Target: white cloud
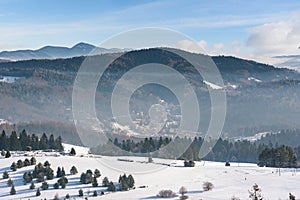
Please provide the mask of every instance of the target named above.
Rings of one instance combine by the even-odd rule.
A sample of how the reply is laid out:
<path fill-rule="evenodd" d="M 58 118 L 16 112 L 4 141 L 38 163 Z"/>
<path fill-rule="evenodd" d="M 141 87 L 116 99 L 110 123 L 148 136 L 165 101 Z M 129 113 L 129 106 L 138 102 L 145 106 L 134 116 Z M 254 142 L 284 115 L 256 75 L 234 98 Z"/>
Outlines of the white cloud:
<path fill-rule="evenodd" d="M 247 46 L 253 49 L 251 56 L 255 58 L 260 61 L 267 62 L 271 64 L 276 64 L 280 60 L 272 58 L 275 56 L 282 55 L 300 54 L 300 52 L 298 48 L 300 44 L 300 14 L 293 14 L 289 19 L 282 21 L 264 24 L 259 26 L 254 27 L 249 30 L 250 35 L 249 36 L 246 43 Z"/>

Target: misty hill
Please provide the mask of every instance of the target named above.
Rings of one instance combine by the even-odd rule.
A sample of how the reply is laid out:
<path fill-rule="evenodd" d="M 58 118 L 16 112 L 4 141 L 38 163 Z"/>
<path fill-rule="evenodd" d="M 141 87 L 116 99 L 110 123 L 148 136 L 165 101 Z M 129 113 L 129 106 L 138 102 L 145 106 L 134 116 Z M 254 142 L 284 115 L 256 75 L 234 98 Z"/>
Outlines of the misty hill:
<path fill-rule="evenodd" d="M 221 88 L 227 92 L 227 114 L 224 129 L 224 136 L 247 136 L 262 131 L 266 131 L 299 128 L 300 106 L 300 74 L 294 70 L 276 68 L 272 66 L 228 56 L 218 56 L 212 58 L 221 72 L 225 87 Z M 42 126 L 43 122 L 54 124 L 58 122 L 72 127 L 67 133 L 76 132 L 73 126 L 72 97 L 73 84 L 78 70 L 85 58 L 85 56 L 72 58 L 48 60 L 34 60 L 0 63 L 0 76 L 6 76 L 19 77 L 13 83 L 0 82 L 0 118 L 16 123 L 26 124 L 27 129 L 34 130 L 34 126 L 39 128 L 48 126 Z M 96 96 L 96 107 L 97 115 L 101 123 L 102 131 L 110 132 L 115 131 L 121 134 L 126 133 L 122 126 L 113 123 L 110 100 L 112 91 L 116 83 L 122 75 L 135 66 L 155 61 L 167 65 L 183 74 L 193 85 L 200 101 L 201 122 L 199 131 L 205 134 L 210 118 L 210 101 L 208 90 L 209 85 L 196 72 L 187 61 L 168 51 L 161 49 L 148 49 L 128 52 L 117 59 L 120 54 L 112 53 L 91 57 L 100 63 L 103 58 L 117 58 L 105 72 L 98 85 Z M 147 120 L 149 106 L 164 100 L 164 105 L 175 114 L 180 114 L 180 110 L 176 96 L 166 88 L 153 84 L 142 86 L 132 95 L 131 104 L 133 118 L 138 118 L 140 113 L 145 113 L 145 119 L 138 119 L 142 122 Z M 185 53 L 202 59 L 204 55 Z M 171 133 L 171 127 L 165 127 L 164 133 Z M 175 123 L 175 119 L 171 119 L 170 124 Z M 59 130 L 54 128 L 55 132 Z"/>
<path fill-rule="evenodd" d="M 116 49 L 112 49 L 100 48 L 90 44 L 84 43 L 79 43 L 70 48 L 66 47 L 54 46 L 46 46 L 36 50 L 24 50 L 8 51 L 4 51 L 0 52 L 0 59 L 3 60 L 10 60 L 14 61 L 21 60 L 42 59 L 48 59 L 65 58 L 69 58 L 81 56 L 86 56 L 91 54 L 93 55 L 98 54 L 109 53 L 118 52 L 122 50 Z"/>

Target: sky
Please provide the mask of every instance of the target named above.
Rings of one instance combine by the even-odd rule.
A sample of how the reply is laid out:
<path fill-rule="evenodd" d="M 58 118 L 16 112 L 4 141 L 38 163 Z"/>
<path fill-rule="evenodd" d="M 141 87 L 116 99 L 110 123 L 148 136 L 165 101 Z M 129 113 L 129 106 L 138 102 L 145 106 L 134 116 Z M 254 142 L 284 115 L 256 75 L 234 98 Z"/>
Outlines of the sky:
<path fill-rule="evenodd" d="M 184 1 L 180 0 L 159 0 L 155 1 L 145 0 L 125 0 L 121 1 L 101 0 L 91 0 L 87 1 L 75 0 L 42 0 L 0 0 L 0 51 L 22 49 L 37 49 L 46 45 L 66 46 L 70 47 L 79 42 L 85 42 L 97 45 L 109 37 L 128 30 L 147 27 L 169 28 L 180 32 L 191 38 L 204 48 L 207 53 L 213 55 L 231 55 L 272 64 L 282 62 L 275 56 L 290 55 L 300 55 L 300 1 L 296 0 L 255 0 L 249 1 L 239 0 L 213 0 L 209 1 L 199 0 Z"/>

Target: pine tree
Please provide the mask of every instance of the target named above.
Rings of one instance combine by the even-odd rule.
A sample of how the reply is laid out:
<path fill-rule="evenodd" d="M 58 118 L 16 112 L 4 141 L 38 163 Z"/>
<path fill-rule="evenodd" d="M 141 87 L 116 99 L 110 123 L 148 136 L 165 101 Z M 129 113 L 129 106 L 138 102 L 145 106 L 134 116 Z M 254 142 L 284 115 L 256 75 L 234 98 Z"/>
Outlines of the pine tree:
<path fill-rule="evenodd" d="M 50 168 L 46 168 L 46 176 L 47 180 L 52 180 L 54 177 L 54 171 L 49 167 Z"/>
<path fill-rule="evenodd" d="M 83 190 L 81 189 L 79 189 L 79 197 L 82 197 L 83 195 Z"/>
<path fill-rule="evenodd" d="M 76 154 L 76 152 L 74 148 L 72 146 L 70 153 L 71 156 L 75 156 Z"/>
<path fill-rule="evenodd" d="M 0 137 L 0 148 L 4 150 L 4 149 L 8 149 L 8 140 L 6 134 L 4 130 L 2 130 L 2 133 Z"/>
<path fill-rule="evenodd" d="M 99 170 L 97 169 L 95 169 L 94 174 L 95 177 L 98 178 L 102 175 L 101 174 Z"/>
<path fill-rule="evenodd" d="M 53 186 L 54 189 L 59 189 L 59 185 L 57 181 Z"/>
<path fill-rule="evenodd" d="M 1 156 L 3 156 L 4 157 L 6 153 L 4 149 L 2 149 L 1 152 Z M 0 140 L 1 140 L 1 139 L 0 138 Z"/>
<path fill-rule="evenodd" d="M 11 157 L 11 154 L 9 150 L 8 149 L 5 155 L 5 158 L 7 158 Z"/>
<path fill-rule="evenodd" d="M 116 190 L 115 186 L 113 182 L 109 182 L 107 189 L 108 191 L 115 192 Z"/>
<path fill-rule="evenodd" d="M 29 166 L 30 166 L 30 162 L 28 158 L 26 158 L 23 163 L 24 165 L 24 167 Z"/>
<path fill-rule="evenodd" d="M 2 175 L 3 179 L 8 179 L 9 177 L 9 173 L 6 171 L 4 171 L 3 173 L 3 177 Z"/>
<path fill-rule="evenodd" d="M 86 174 L 84 173 L 82 173 L 80 177 L 80 183 L 85 184 L 86 184 Z"/>
<path fill-rule="evenodd" d="M 48 162 L 50 161 L 45 161 L 44 166 L 46 168 L 50 167 L 52 165 Z"/>
<path fill-rule="evenodd" d="M 35 189 L 35 185 L 34 182 L 31 182 L 31 184 L 29 188 L 31 189 Z"/>
<path fill-rule="evenodd" d="M 22 168 L 24 165 L 22 160 L 18 160 L 17 163 L 17 168 Z"/>
<path fill-rule="evenodd" d="M 10 195 L 15 195 L 16 193 L 16 191 L 14 185 L 11 186 Z"/>
<path fill-rule="evenodd" d="M 50 150 L 51 149 L 55 149 L 55 143 L 54 136 L 52 133 L 49 138 L 49 143 L 48 141 L 49 145 Z"/>
<path fill-rule="evenodd" d="M 65 188 L 67 183 L 68 183 L 68 179 L 66 177 L 62 177 L 58 180 L 58 184 L 63 188 Z"/>
<path fill-rule="evenodd" d="M 63 166 L 61 172 L 62 177 L 66 176 L 65 175 L 65 171 Z"/>
<path fill-rule="evenodd" d="M 42 184 L 41 188 L 44 190 L 48 190 L 49 186 L 47 182 L 45 180 Z"/>
<path fill-rule="evenodd" d="M 187 192 L 187 189 L 183 186 L 179 189 L 179 193 L 182 195 L 180 196 L 184 196 Z"/>
<path fill-rule="evenodd" d="M 97 191 L 95 190 L 93 193 L 93 197 L 97 197 L 98 195 Z"/>
<path fill-rule="evenodd" d="M 21 150 L 25 151 L 27 146 L 28 146 L 30 141 L 28 140 L 28 136 L 25 130 L 23 128 L 23 130 L 20 134 L 19 138 L 21 149 Z"/>
<path fill-rule="evenodd" d="M 97 178 L 95 176 L 93 179 L 92 185 L 93 187 L 97 187 L 98 185 Z"/>
<path fill-rule="evenodd" d="M 23 180 L 25 184 L 31 182 L 33 178 L 31 172 L 25 172 L 23 175 Z"/>
<path fill-rule="evenodd" d="M 37 182 L 43 182 L 44 180 L 44 173 L 43 172 L 39 172 L 37 175 Z"/>
<path fill-rule="evenodd" d="M 13 182 L 10 177 L 7 182 L 7 186 L 10 187 L 15 184 Z"/>
<path fill-rule="evenodd" d="M 135 183 L 134 179 L 132 175 L 129 175 L 127 179 L 128 184 L 129 188 L 133 188 Z"/>
<path fill-rule="evenodd" d="M 35 157 L 31 157 L 30 162 L 31 165 L 36 165 L 36 161 Z"/>
<path fill-rule="evenodd" d="M 17 166 L 15 162 L 13 162 L 10 168 L 12 171 L 17 171 Z"/>
<path fill-rule="evenodd" d="M 46 134 L 44 132 L 43 134 L 39 141 L 39 147 L 41 150 L 45 150 L 49 148 L 48 143 L 48 139 Z"/>
<path fill-rule="evenodd" d="M 103 182 L 102 180 L 102 185 L 105 187 L 107 187 L 109 183 L 109 181 L 107 177 L 104 177 Z"/>
<path fill-rule="evenodd" d="M 78 173 L 77 168 L 74 166 L 73 165 L 70 171 L 71 174 L 74 175 Z"/>
<path fill-rule="evenodd" d="M 12 133 L 11 133 L 9 141 L 10 141 L 10 150 L 16 151 L 21 150 L 22 150 L 21 147 L 21 145 L 17 135 L 16 131 L 12 131 Z"/>
<path fill-rule="evenodd" d="M 40 188 L 38 188 L 36 192 L 36 196 L 40 196 L 41 195 Z"/>
<path fill-rule="evenodd" d="M 62 177 L 62 172 L 60 167 L 57 168 L 57 173 L 56 177 L 58 178 Z"/>

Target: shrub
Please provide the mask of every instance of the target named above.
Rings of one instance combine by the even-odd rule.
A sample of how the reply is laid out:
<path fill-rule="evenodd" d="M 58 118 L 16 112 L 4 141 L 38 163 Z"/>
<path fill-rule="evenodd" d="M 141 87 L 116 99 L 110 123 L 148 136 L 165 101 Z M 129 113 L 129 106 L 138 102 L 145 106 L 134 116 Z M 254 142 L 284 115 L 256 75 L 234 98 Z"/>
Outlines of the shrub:
<path fill-rule="evenodd" d="M 24 184 L 30 183 L 32 180 L 33 179 L 32 174 L 31 172 L 26 172 L 23 174 L 23 178 Z"/>
<path fill-rule="evenodd" d="M 177 196 L 176 193 L 175 193 L 171 190 L 161 190 L 157 195 L 157 197 L 164 198 L 172 198 Z"/>
<path fill-rule="evenodd" d="M 11 165 L 10 169 L 13 171 L 17 171 L 17 166 L 15 162 L 14 161 Z"/>
<path fill-rule="evenodd" d="M 39 187 L 36 192 L 36 196 L 40 196 L 41 194 Z"/>
<path fill-rule="evenodd" d="M 54 189 L 59 189 L 59 184 L 56 182 L 53 186 Z"/>
<path fill-rule="evenodd" d="M 48 190 L 49 186 L 47 182 L 45 180 L 42 184 L 41 188 L 43 189 L 41 190 Z"/>
<path fill-rule="evenodd" d="M 36 165 L 36 161 L 35 157 L 31 157 L 30 162 L 31 165 Z"/>
<path fill-rule="evenodd" d="M 70 173 L 73 175 L 77 174 L 78 172 L 76 167 L 74 166 L 72 166 L 71 170 L 70 168 Z"/>
<path fill-rule="evenodd" d="M 5 155 L 5 158 L 7 158 L 11 157 L 11 154 L 9 150 L 8 150 Z"/>
<path fill-rule="evenodd" d="M 99 170 L 97 169 L 95 169 L 94 174 L 95 177 L 98 178 L 102 175 L 101 174 Z"/>
<path fill-rule="evenodd" d="M 65 197 L 66 199 L 70 199 L 70 195 L 68 193 Z"/>
<path fill-rule="evenodd" d="M 1 153 L 2 154 L 0 155 L 4 157 L 6 153 L 4 149 L 2 149 Z"/>
<path fill-rule="evenodd" d="M 93 179 L 92 185 L 93 187 L 97 187 L 98 185 L 97 178 L 95 176 Z"/>
<path fill-rule="evenodd" d="M 247 191 L 249 192 L 249 198 L 253 200 L 262 200 L 263 198 L 261 192 L 261 190 L 257 184 L 254 184 L 252 187 L 251 191 Z"/>
<path fill-rule="evenodd" d="M 186 194 L 187 193 L 187 189 L 183 186 L 179 189 L 179 193 L 182 195 Z"/>
<path fill-rule="evenodd" d="M 24 165 L 25 167 L 30 165 L 30 162 L 28 158 L 27 157 L 24 161 Z"/>
<path fill-rule="evenodd" d="M 211 182 L 205 181 L 207 182 L 204 182 L 202 186 L 203 186 L 203 190 L 205 191 L 209 191 L 213 189 L 214 187 L 214 186 Z"/>
<path fill-rule="evenodd" d="M 232 195 L 231 200 L 240 200 L 240 198 L 235 196 L 233 196 Z"/>
<path fill-rule="evenodd" d="M 81 189 L 79 189 L 78 193 L 79 191 L 79 197 L 82 197 L 83 195 L 83 190 Z"/>
<path fill-rule="evenodd" d="M 194 167 L 195 166 L 195 162 L 191 160 L 190 161 L 186 161 L 185 159 L 184 163 L 184 167 Z"/>
<path fill-rule="evenodd" d="M 9 173 L 6 171 L 4 171 L 3 174 L 3 179 L 8 179 L 9 177 Z"/>
<path fill-rule="evenodd" d="M 10 187 L 15 184 L 13 182 L 10 177 L 9 180 L 7 182 L 7 186 Z"/>
<path fill-rule="evenodd" d="M 102 185 L 105 187 L 107 187 L 109 182 L 108 178 L 106 177 L 105 176 L 102 182 Z"/>
<path fill-rule="evenodd" d="M 93 193 L 93 197 L 97 197 L 98 195 L 97 191 L 95 190 Z"/>
<path fill-rule="evenodd" d="M 289 194 L 289 200 L 296 200 L 296 197 L 290 193 Z"/>
<path fill-rule="evenodd" d="M 71 156 L 75 156 L 76 154 L 76 152 L 74 148 L 72 146 L 70 153 Z"/>
<path fill-rule="evenodd" d="M 37 176 L 37 181 L 39 182 L 43 182 L 44 180 L 44 173 L 43 172 L 39 172 Z"/>
<path fill-rule="evenodd" d="M 109 182 L 107 188 L 108 191 L 115 192 L 116 190 L 115 186 L 113 182 Z"/>
<path fill-rule="evenodd" d="M 11 186 L 10 195 L 15 195 L 16 193 L 16 191 L 14 185 Z"/>
<path fill-rule="evenodd" d="M 34 182 L 31 182 L 31 184 L 29 188 L 31 189 L 35 189 L 35 185 Z"/>
<path fill-rule="evenodd" d="M 22 160 L 18 160 L 17 163 L 17 168 L 22 168 L 24 165 Z"/>

